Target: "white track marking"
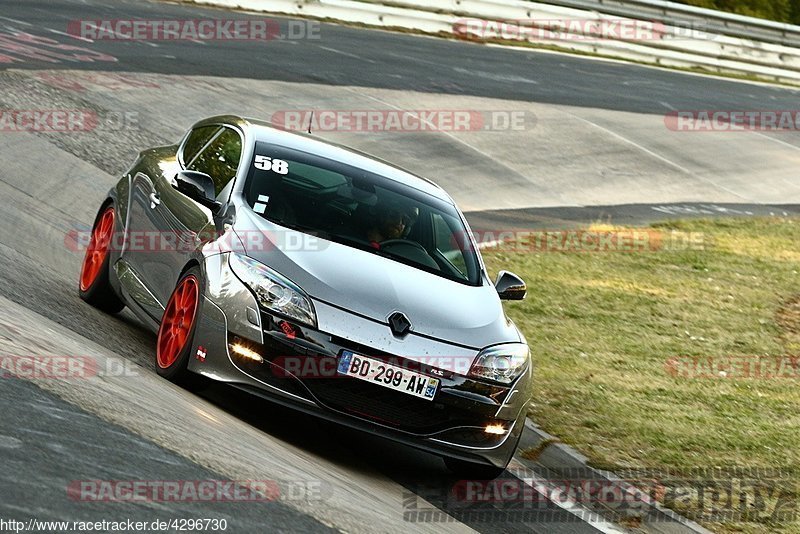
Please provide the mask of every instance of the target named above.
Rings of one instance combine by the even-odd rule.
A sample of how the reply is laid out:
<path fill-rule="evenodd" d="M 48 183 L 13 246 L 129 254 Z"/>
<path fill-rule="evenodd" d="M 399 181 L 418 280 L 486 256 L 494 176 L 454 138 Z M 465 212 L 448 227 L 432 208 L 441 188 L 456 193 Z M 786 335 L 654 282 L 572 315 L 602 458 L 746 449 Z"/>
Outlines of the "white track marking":
<path fill-rule="evenodd" d="M 0 20 L 1 19 L 13 22 L 17 24 L 19 24 L 27 26 L 32 26 L 34 25 L 25 21 L 22 21 L 7 17 L 0 16 Z"/>
<path fill-rule="evenodd" d="M 142 44 L 142 43 L 155 48 L 159 47 L 159 45 L 145 40 L 135 40 L 129 39 L 127 35 L 120 34 L 112 30 L 108 30 L 104 29 L 103 32 L 109 32 L 113 35 L 117 37 L 120 41 L 129 42 L 134 42 Z M 96 30 L 99 32 L 101 30 L 97 26 L 91 23 L 87 23 L 87 26 Z"/>
<path fill-rule="evenodd" d="M 458 137 L 449 132 L 443 131 L 438 132 L 465 146 L 501 166 L 506 168 L 516 174 L 524 177 L 525 175 L 501 161 L 499 161 L 493 156 Z M 350 87 L 346 87 L 347 90 L 355 93 L 397 110 L 412 113 L 411 111 L 406 110 L 391 103 L 374 96 L 360 92 Z M 417 115 L 417 117 L 420 121 L 430 125 L 435 130 L 435 126 Z"/>
<path fill-rule="evenodd" d="M 551 499 L 549 490 L 554 486 L 552 482 L 536 474 L 514 457 L 507 468 L 525 484 L 541 495 L 549 502 L 580 519 L 603 534 L 622 534 L 626 531 L 604 518 L 599 514 L 584 507 L 573 499 L 567 497 L 563 501 Z"/>
<path fill-rule="evenodd" d="M 369 63 L 376 63 L 374 60 L 363 58 L 357 55 L 332 48 L 323 46 L 317 46 L 321 49 L 334 53 L 344 56 L 360 60 L 361 61 L 365 61 Z"/>
<path fill-rule="evenodd" d="M 520 76 L 509 74 L 502 74 L 492 73 L 485 71 L 471 69 L 467 69 L 459 67 L 450 67 L 453 71 L 461 74 L 465 74 L 496 81 L 504 81 L 512 83 L 521 83 L 539 85 L 538 81 Z"/>
<path fill-rule="evenodd" d="M 440 68 L 443 66 L 441 62 L 436 62 L 423 59 L 419 58 L 409 58 L 409 56 L 406 56 L 389 52 L 384 52 L 386 55 L 400 59 L 404 59 L 406 60 L 413 59 L 413 62 L 418 63 L 422 63 L 432 65 Z"/>
<path fill-rule="evenodd" d="M 603 126 L 569 112 L 561 110 L 565 113 L 583 122 L 603 131 L 612 136 L 624 142 L 680 171 L 686 174 L 742 199 L 753 203 L 752 200 L 732 190 L 713 181 L 698 175 L 689 169 L 633 141 Z"/>
<path fill-rule="evenodd" d="M 781 180 L 788 185 L 796 189 L 800 189 L 800 185 L 799 185 L 796 183 L 791 182 L 788 180 L 784 178 L 781 179 Z"/>
<path fill-rule="evenodd" d="M 800 146 L 794 145 L 785 141 L 774 138 L 765 134 L 761 132 L 754 131 L 749 133 L 751 133 L 769 140 L 773 142 L 790 148 L 796 150 L 800 150 Z"/>
<path fill-rule="evenodd" d="M 49 28 L 43 28 L 52 33 L 72 38 L 80 40 L 84 42 L 94 43 L 94 40 L 77 35 L 73 35 L 53 29 Z"/>

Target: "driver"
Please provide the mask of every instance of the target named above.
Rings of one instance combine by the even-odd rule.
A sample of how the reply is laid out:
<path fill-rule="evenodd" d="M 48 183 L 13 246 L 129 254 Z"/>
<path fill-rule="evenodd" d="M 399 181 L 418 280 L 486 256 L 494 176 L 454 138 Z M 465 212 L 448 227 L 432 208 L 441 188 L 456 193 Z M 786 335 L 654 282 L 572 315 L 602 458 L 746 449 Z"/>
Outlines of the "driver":
<path fill-rule="evenodd" d="M 398 204 L 387 204 L 389 205 L 379 206 L 379 210 L 375 224 L 367 230 L 366 236 L 373 248 L 380 249 L 380 243 L 392 239 L 398 239 L 403 238 L 406 234 L 406 230 L 415 222 L 418 212 L 418 208 L 413 208 L 409 210 L 403 210 Z"/>

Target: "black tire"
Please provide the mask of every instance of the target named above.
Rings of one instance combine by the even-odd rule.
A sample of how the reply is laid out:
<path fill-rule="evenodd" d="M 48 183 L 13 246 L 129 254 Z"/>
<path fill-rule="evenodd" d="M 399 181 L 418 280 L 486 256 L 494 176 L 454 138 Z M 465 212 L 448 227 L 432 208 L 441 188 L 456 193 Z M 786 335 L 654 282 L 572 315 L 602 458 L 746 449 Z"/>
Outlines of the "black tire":
<path fill-rule="evenodd" d="M 116 211 L 113 204 L 107 204 L 98 212 L 92 228 L 92 237 L 83 261 L 78 282 L 78 293 L 80 298 L 91 305 L 105 312 L 112 314 L 118 313 L 125 307 L 124 303 L 114 291 L 110 283 L 110 262 L 109 243 L 106 244 L 102 253 L 102 261 L 99 260 L 97 246 L 99 227 L 111 213 L 111 235 L 108 239 L 113 239 L 113 233 L 116 227 Z"/>
<path fill-rule="evenodd" d="M 498 467 L 476 463 L 449 457 L 444 457 L 443 460 L 448 470 L 453 474 L 463 479 L 478 480 L 492 480 L 498 477 L 505 471 L 505 467 Z"/>

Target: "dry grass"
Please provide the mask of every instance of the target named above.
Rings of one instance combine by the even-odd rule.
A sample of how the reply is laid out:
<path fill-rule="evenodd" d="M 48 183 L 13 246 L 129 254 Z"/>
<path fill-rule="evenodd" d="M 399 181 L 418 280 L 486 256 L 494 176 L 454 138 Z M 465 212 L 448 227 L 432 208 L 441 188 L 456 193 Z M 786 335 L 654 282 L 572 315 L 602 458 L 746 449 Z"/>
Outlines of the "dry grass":
<path fill-rule="evenodd" d="M 670 373 L 670 358 L 710 358 L 715 365 L 736 358 L 780 357 L 800 354 L 800 220 L 788 218 L 691 220 L 657 227 L 658 231 L 705 232 L 714 246 L 704 250 L 639 252 L 557 253 L 483 252 L 491 272 L 506 268 L 524 277 L 530 290 L 526 301 L 508 303 L 508 312 L 528 338 L 535 359 L 536 381 L 531 415 L 541 427 L 587 455 L 596 466 L 614 468 L 651 468 L 684 471 L 705 467 L 734 468 L 769 467 L 800 471 L 800 369 L 793 367 L 787 377 L 691 377 L 692 373 Z M 800 523 L 778 525 L 751 521 L 712 526 L 725 531 L 771 532 L 779 528 L 800 531 Z"/>

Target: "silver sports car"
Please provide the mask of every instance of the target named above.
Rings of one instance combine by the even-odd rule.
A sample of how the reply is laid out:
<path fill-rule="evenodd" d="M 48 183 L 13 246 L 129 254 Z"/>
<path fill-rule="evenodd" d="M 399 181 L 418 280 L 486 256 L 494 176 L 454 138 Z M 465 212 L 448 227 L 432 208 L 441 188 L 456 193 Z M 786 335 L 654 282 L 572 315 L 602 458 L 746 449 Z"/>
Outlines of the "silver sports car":
<path fill-rule="evenodd" d="M 288 132 L 261 121 L 219 115 L 194 124 L 178 145 L 146 149 L 108 194 L 95 219 L 79 282 L 79 296 L 94 306 L 113 313 L 127 306 L 157 334 L 155 363 L 158 373 L 173 381 L 213 379 L 329 420 L 376 434 L 440 455 L 452 471 L 474 478 L 495 478 L 508 465 L 521 435 L 532 390 L 532 366 L 528 346 L 518 329 L 504 314 L 500 299 L 522 299 L 527 291 L 523 280 L 503 270 L 492 284 L 465 219 L 448 194 L 433 183 L 371 156 L 306 135 Z"/>

